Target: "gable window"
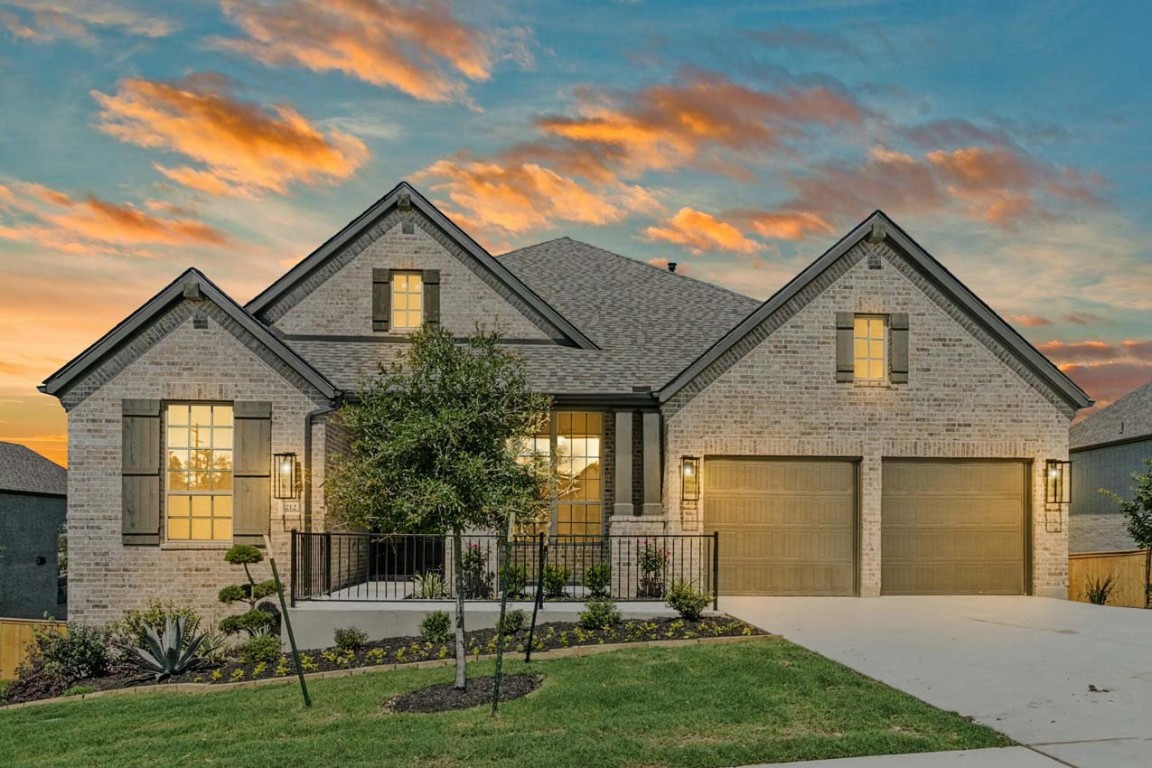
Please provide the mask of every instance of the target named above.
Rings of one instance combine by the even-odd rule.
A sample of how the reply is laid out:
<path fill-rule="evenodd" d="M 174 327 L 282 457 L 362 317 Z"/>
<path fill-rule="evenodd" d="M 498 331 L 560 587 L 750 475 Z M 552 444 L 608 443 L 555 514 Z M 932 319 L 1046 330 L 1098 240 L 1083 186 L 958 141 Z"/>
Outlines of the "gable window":
<path fill-rule="evenodd" d="M 401 331 L 416 330 L 422 325 L 424 314 L 424 288 L 422 274 L 418 272 L 401 272 L 393 271 L 391 285 L 391 330 Z"/>
<path fill-rule="evenodd" d="M 166 539 L 170 541 L 231 541 L 233 536 L 233 409 L 231 405 L 172 403 L 166 407 L 166 444 L 165 520 Z"/>
<path fill-rule="evenodd" d="M 888 376 L 887 322 L 884 316 L 875 316 L 859 315 L 854 318 L 854 378 L 858 381 L 884 381 Z"/>

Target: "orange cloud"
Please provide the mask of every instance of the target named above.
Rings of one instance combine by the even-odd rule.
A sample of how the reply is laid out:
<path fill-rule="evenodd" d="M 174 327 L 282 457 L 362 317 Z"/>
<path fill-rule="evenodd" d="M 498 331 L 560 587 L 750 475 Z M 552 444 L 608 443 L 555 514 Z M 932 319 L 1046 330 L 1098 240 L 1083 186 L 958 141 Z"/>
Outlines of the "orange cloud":
<path fill-rule="evenodd" d="M 648 227 L 645 231 L 645 239 L 652 241 L 664 241 L 684 246 L 696 255 L 706 251 L 721 251 L 745 254 L 752 254 L 764 248 L 763 244 L 747 238 L 735 227 L 710 215 L 685 206 L 667 221 L 664 227 Z"/>
<path fill-rule="evenodd" d="M 1014 324 L 1030 328 L 1047 326 L 1052 325 L 1053 321 L 1048 318 L 1040 316 L 1024 315 L 1009 315 L 1007 319 Z"/>
<path fill-rule="evenodd" d="M 802 240 L 813 234 L 829 234 L 834 232 L 833 227 L 819 215 L 811 212 L 793 211 L 770 212 L 760 211 L 733 212 L 733 216 L 746 218 L 748 223 L 757 234 L 768 239 L 795 241 Z"/>
<path fill-rule="evenodd" d="M 114 29 L 131 35 L 152 38 L 164 37 L 172 33 L 173 25 L 168 21 L 158 17 L 152 12 L 137 12 L 119 3 L 114 3 L 103 0 L 86 0 L 79 2 L 64 0 L 1 0 L 0 4 L 21 11 L 0 11 L 0 23 L 14 36 L 39 42 L 47 42 L 64 38 L 93 43 L 92 30 Z"/>
<path fill-rule="evenodd" d="M 101 106 L 98 128 L 122 141 L 143 147 L 177 152 L 205 167 L 156 167 L 169 178 L 194 189 L 214 195 L 250 195 L 266 191 L 284 193 L 291 183 L 313 184 L 346 180 L 369 158 L 368 150 L 358 138 L 336 131 L 323 133 L 289 105 L 277 105 L 268 109 L 232 98 L 222 77 L 201 74 L 171 84 L 135 78 L 122 81 L 116 94 L 91 93 Z"/>
<path fill-rule="evenodd" d="M 1100 340 L 1088 340 L 1072 342 L 1051 341 L 1037 345 L 1038 349 L 1051 359 L 1098 402 L 1093 410 L 1097 410 L 1152 379 L 1152 339 L 1144 340 L 1129 339 L 1116 342 L 1108 342 Z"/>
<path fill-rule="evenodd" d="M 489 79 L 502 35 L 484 32 L 459 20 L 448 6 L 438 1 L 417 3 L 398 0 L 327 0 L 322 3 L 300 0 L 274 4 L 234 0 L 221 1 L 225 14 L 244 31 L 248 38 L 217 40 L 215 44 L 251 57 L 268 65 L 298 65 L 316 72 L 339 72 L 375 85 L 391 87 L 420 100 L 443 102 L 463 99 L 467 89 L 465 80 L 482 81 Z M 512 30 L 511 38 L 524 37 L 524 30 Z M 519 57 L 528 56 L 522 47 Z"/>

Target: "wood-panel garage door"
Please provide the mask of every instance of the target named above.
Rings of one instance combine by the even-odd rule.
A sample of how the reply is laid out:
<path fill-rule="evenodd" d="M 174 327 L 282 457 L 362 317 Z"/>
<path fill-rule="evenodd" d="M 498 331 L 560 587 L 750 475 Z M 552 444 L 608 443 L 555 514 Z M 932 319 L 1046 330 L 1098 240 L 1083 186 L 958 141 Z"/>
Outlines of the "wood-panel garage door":
<path fill-rule="evenodd" d="M 850 595 L 855 593 L 856 511 L 856 473 L 853 461 L 773 459 L 754 457 L 727 458 L 704 458 L 703 510 L 705 530 L 720 532 L 719 592 L 731 595 Z"/>
<path fill-rule="evenodd" d="M 1022 462 L 951 460 L 934 461 L 884 460 L 882 474 L 882 590 L 884 594 L 1023 594 L 1026 583 L 1027 464 Z"/>

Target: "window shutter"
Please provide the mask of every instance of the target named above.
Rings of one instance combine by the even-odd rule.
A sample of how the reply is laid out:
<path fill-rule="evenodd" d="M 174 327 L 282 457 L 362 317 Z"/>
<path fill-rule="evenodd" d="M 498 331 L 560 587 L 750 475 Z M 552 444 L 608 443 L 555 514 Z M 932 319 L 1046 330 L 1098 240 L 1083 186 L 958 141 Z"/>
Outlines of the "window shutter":
<path fill-rule="evenodd" d="M 263 546 L 262 535 L 270 532 L 271 490 L 271 402 L 235 402 L 234 407 L 234 420 L 233 539 L 235 544 L 249 544 Z"/>
<path fill-rule="evenodd" d="M 391 293 L 390 269 L 374 268 L 373 273 L 372 298 L 373 308 L 373 331 L 390 331 L 390 317 L 391 309 L 390 305 Z"/>
<path fill-rule="evenodd" d="M 424 321 L 431 326 L 438 326 L 440 322 L 440 270 L 424 270 L 422 276 L 424 288 Z"/>
<path fill-rule="evenodd" d="M 890 341 L 891 353 L 890 362 L 891 366 L 890 379 L 892 383 L 907 383 L 909 372 L 908 338 L 909 330 L 909 317 L 907 313 L 895 313 L 890 316 Z"/>
<path fill-rule="evenodd" d="M 836 382 L 852 382 L 854 378 L 855 363 L 854 344 L 854 337 L 855 315 L 851 312 L 837 312 L 835 316 L 836 324 Z"/>
<path fill-rule="evenodd" d="M 122 400 L 122 541 L 124 545 L 158 545 L 160 541 L 160 499 L 161 445 L 161 405 L 159 400 L 126 400 Z"/>

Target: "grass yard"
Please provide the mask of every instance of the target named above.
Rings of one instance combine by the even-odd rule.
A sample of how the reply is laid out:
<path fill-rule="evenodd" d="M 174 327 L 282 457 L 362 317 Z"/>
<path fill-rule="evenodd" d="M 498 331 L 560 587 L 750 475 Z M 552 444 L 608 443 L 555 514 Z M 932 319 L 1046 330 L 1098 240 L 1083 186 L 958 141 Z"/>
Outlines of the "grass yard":
<path fill-rule="evenodd" d="M 491 719 L 484 708 L 432 715 L 383 713 L 381 703 L 397 693 L 453 679 L 451 668 L 390 672 L 311 682 L 314 708 L 304 710 L 297 687 L 287 685 L 200 694 L 160 692 L 0 711 L 0 743 L 15 766 L 300 766 L 422 766 L 441 768 L 464 766 L 717 766 L 864 755 L 1003 746 L 1010 743 L 1003 735 L 935 708 L 783 640 L 771 640 L 678 648 L 639 649 L 532 663 L 531 670 L 545 675 L 544 685 L 528 697 L 503 704 L 501 718 Z M 491 662 L 469 665 L 472 675 L 491 673 Z M 505 666 L 511 673 L 526 671 L 526 665 L 519 660 Z"/>

